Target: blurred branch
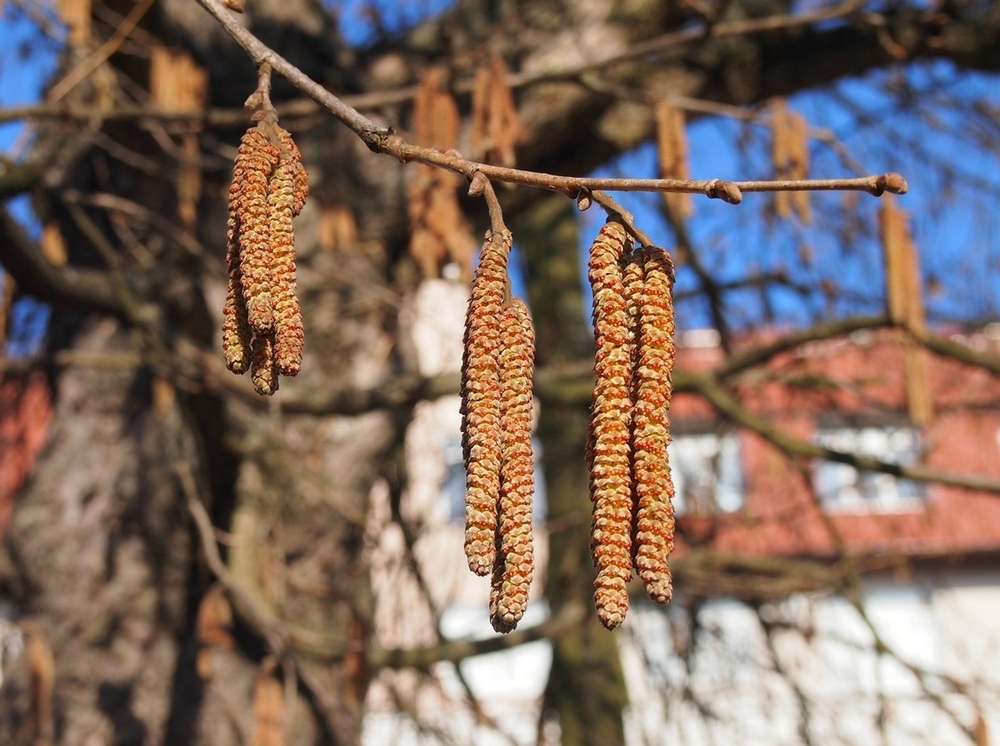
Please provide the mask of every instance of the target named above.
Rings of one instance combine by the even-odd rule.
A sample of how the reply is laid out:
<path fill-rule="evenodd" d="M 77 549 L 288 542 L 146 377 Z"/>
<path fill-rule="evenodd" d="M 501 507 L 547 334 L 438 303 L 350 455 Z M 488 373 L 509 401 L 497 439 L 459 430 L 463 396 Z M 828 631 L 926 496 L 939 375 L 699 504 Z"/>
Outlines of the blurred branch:
<path fill-rule="evenodd" d="M 109 275 L 104 271 L 76 268 L 66 265 L 57 267 L 47 260 L 22 226 L 12 218 L 7 210 L 0 208 L 0 239 L 3 249 L 0 259 L 4 268 L 17 281 L 19 290 L 54 306 L 84 311 L 105 313 L 127 319 L 128 310 L 123 303 Z"/>
<path fill-rule="evenodd" d="M 9 163 L 5 160 L 0 162 L 3 167 L 0 177 L 0 202 L 28 191 L 41 182 L 41 173 L 37 168 L 20 164 Z"/>
<path fill-rule="evenodd" d="M 388 127 L 384 126 L 365 116 L 314 81 L 244 28 L 219 0 L 197 0 L 245 50 L 259 67 L 268 66 L 326 109 L 355 133 L 374 152 L 392 155 L 402 162 L 415 162 L 450 170 L 471 180 L 479 172 L 491 180 L 523 185 L 560 193 L 575 198 L 583 190 L 688 192 L 701 194 L 737 205 L 742 200 L 740 184 L 745 184 L 750 191 L 822 189 L 837 189 L 866 191 L 877 196 L 886 191 L 906 193 L 906 181 L 896 173 L 853 179 L 766 182 L 762 181 L 728 182 L 720 179 L 704 180 L 644 179 L 612 179 L 571 177 L 489 165 L 465 159 L 454 151 L 443 152 L 410 144 Z"/>
<path fill-rule="evenodd" d="M 61 99 L 96 69 L 115 52 L 148 10 L 152 7 L 154 0 L 139 0 L 123 20 L 112 36 L 61 80 L 49 89 L 46 96 L 49 101 L 54 102 Z"/>
<path fill-rule="evenodd" d="M 798 731 L 800 739 L 805 746 L 814 746 L 810 734 L 810 711 L 809 700 L 804 690 L 786 669 L 778 653 L 774 638 L 775 632 L 775 625 L 767 621 L 757 608 L 757 618 L 762 627 L 775 672 L 779 674 L 789 685 L 795 697 L 799 713 Z"/>
<path fill-rule="evenodd" d="M 348 651 L 346 642 L 340 637 L 329 636 L 303 628 L 278 618 L 262 606 L 256 599 L 231 573 L 220 555 L 211 518 L 199 498 L 199 491 L 189 464 L 177 462 L 174 469 L 187 500 L 188 511 L 195 524 L 207 564 L 233 601 L 234 605 L 244 619 L 267 643 L 272 652 L 280 654 L 288 650 L 319 660 L 341 660 Z M 511 648 L 533 641 L 555 637 L 580 623 L 586 613 L 582 605 L 571 605 L 559 615 L 537 625 L 521 629 L 506 635 L 477 640 L 463 640 L 443 642 L 429 647 L 408 649 L 374 649 L 370 651 L 370 663 L 377 668 L 425 668 L 436 662 L 458 662 L 466 658 Z"/>
<path fill-rule="evenodd" d="M 282 403 L 283 412 L 293 413 L 354 415 L 379 409 L 390 409 L 410 405 L 422 400 L 430 400 L 459 393 L 459 372 L 427 377 L 416 374 L 405 374 L 392 377 L 376 387 L 368 389 L 350 388 L 332 392 L 310 391 L 300 398 L 290 398 Z"/>
<path fill-rule="evenodd" d="M 955 693 L 969 695 L 965 687 L 956 679 L 946 674 L 931 672 L 906 660 L 887 644 L 870 617 L 865 606 L 861 581 L 863 570 L 858 559 L 849 554 L 846 542 L 833 518 L 823 509 L 822 502 L 816 490 L 809 468 L 804 464 L 796 463 L 806 491 L 821 517 L 833 543 L 844 573 L 840 593 L 855 609 L 872 636 L 875 653 L 889 655 L 915 677 L 924 695 L 952 720 L 954 724 L 974 742 L 976 741 L 972 730 L 961 722 L 947 705 L 939 687 L 932 684 L 931 678 L 948 684 Z M 885 707 L 880 699 L 880 708 Z"/>
<path fill-rule="evenodd" d="M 791 456 L 819 459 L 847 464 L 859 470 L 879 472 L 919 482 L 933 482 L 973 490 L 1000 493 L 1000 479 L 984 475 L 971 474 L 936 468 L 921 464 L 903 465 L 886 462 L 873 457 L 840 451 L 794 437 L 774 425 L 765 417 L 752 412 L 748 409 L 711 377 L 706 375 L 701 377 L 695 385 L 696 389 L 722 414 L 766 439 L 782 451 Z"/>
<path fill-rule="evenodd" d="M 435 646 L 415 649 L 373 650 L 371 654 L 372 665 L 376 667 L 399 668 L 413 667 L 424 668 L 434 663 L 444 661 L 457 662 L 466 658 L 508 649 L 530 642 L 557 637 L 580 624 L 586 613 L 582 605 L 570 604 L 558 615 L 536 625 L 516 630 L 508 634 L 478 640 L 452 641 L 442 642 Z"/>
<path fill-rule="evenodd" d="M 677 242 L 680 256 L 695 273 L 701 285 L 702 292 L 706 296 L 714 325 L 719 334 L 721 348 L 728 355 L 731 351 L 731 334 L 724 310 L 724 303 L 719 285 L 704 266 L 690 239 L 685 220 L 667 205 L 662 203 L 661 212 L 673 231 Z"/>
<path fill-rule="evenodd" d="M 203 260 L 209 258 L 209 253 L 189 234 L 182 230 L 173 222 L 137 203 L 120 196 L 104 193 L 83 193 L 77 190 L 66 190 L 60 193 L 60 198 L 67 203 L 88 205 L 131 216 L 148 224 L 164 235 L 189 254 Z M 217 266 L 221 270 L 223 265 L 220 261 Z"/>
<path fill-rule="evenodd" d="M 982 368 L 995 375 L 1000 376 L 1000 354 L 978 351 L 935 334 L 907 329 L 908 333 L 929 350 L 941 356 L 952 358 L 968 364 Z"/>
<path fill-rule="evenodd" d="M 805 593 L 842 588 L 845 569 L 841 564 L 787 557 L 734 554 L 699 548 L 682 557 L 671 558 L 671 569 L 678 583 L 683 583 L 686 592 L 703 597 L 729 596 L 750 601 L 761 601 L 786 597 L 794 593 Z M 872 567 L 880 567 L 883 563 L 876 559 L 871 559 Z"/>
<path fill-rule="evenodd" d="M 809 328 L 784 334 L 772 343 L 734 353 L 712 371 L 713 375 L 718 379 L 723 379 L 741 371 L 764 364 L 779 354 L 790 351 L 808 343 L 850 334 L 856 331 L 875 329 L 886 326 L 890 323 L 887 316 L 863 316 L 836 320 L 822 323 Z"/>
<path fill-rule="evenodd" d="M 211 519 L 199 497 L 199 490 L 189 464 L 177 462 L 174 468 L 175 474 L 186 496 L 188 512 L 194 522 L 208 566 L 225 590 L 242 616 L 259 635 L 264 638 L 272 652 L 281 653 L 288 648 L 288 635 L 281 622 L 259 603 L 254 595 L 243 587 L 229 571 L 219 552 Z"/>

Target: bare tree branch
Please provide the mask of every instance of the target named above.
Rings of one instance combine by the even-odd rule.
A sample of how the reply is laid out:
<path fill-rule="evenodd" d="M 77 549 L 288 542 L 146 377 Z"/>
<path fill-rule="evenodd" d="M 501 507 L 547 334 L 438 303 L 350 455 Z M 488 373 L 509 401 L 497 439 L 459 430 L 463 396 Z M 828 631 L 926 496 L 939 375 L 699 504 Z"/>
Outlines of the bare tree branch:
<path fill-rule="evenodd" d="M 122 303 L 108 274 L 98 270 L 80 269 L 69 266 L 56 267 L 46 259 L 21 225 L 11 217 L 7 210 L 0 207 L 0 262 L 17 282 L 20 290 L 54 306 L 84 311 L 106 313 L 122 318 L 127 317 L 127 310 Z"/>
<path fill-rule="evenodd" d="M 936 468 L 921 464 L 909 465 L 894 464 L 869 456 L 840 451 L 791 436 L 774 425 L 765 417 L 752 412 L 709 376 L 704 376 L 695 385 L 698 391 L 722 414 L 762 436 L 786 454 L 848 464 L 860 470 L 884 473 L 900 478 L 921 482 L 932 482 L 974 490 L 996 493 L 1000 493 L 1000 479 L 984 475 L 972 474 Z"/>
<path fill-rule="evenodd" d="M 906 181 L 897 174 L 847 179 L 763 182 L 728 182 L 721 180 L 623 179 L 579 178 L 495 166 L 467 160 L 452 151 L 445 153 L 432 149 L 412 145 L 388 128 L 367 117 L 318 84 L 240 25 L 219 0 L 197 0 L 245 50 L 259 67 L 266 65 L 325 108 L 360 137 L 372 151 L 394 156 L 403 162 L 416 162 L 439 167 L 461 174 L 471 180 L 478 171 L 491 180 L 534 187 L 564 194 L 574 198 L 583 190 L 688 192 L 699 193 L 737 205 L 742 200 L 740 184 L 746 184 L 749 191 L 770 191 L 824 189 L 862 190 L 879 197 L 883 192 L 906 193 Z"/>

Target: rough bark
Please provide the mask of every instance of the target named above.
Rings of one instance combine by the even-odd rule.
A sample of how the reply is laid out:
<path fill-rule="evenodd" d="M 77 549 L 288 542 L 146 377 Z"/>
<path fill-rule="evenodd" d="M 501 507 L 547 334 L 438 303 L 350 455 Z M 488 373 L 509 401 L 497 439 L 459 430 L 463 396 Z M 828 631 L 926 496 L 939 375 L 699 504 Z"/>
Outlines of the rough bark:
<path fill-rule="evenodd" d="M 214 348 L 223 285 L 216 258 L 224 257 L 226 167 L 206 171 L 197 235 L 213 255 L 198 263 L 147 233 L 138 237 L 151 249 L 155 265 L 142 267 L 112 239 L 115 261 L 95 250 L 57 200 L 40 204 L 43 215 L 61 217 L 69 245 L 71 277 L 100 277 L 97 300 L 66 298 L 64 278 L 51 297 L 60 301 L 49 334 L 51 351 L 87 351 L 95 360 L 132 357 L 143 362 L 128 367 L 72 366 L 51 371 L 56 413 L 48 444 L 21 496 L 6 543 L 14 569 L 9 580 L 24 613 L 44 635 L 56 657 L 53 738 L 57 744 L 245 744 L 254 736 L 252 689 L 267 647 L 258 631 L 239 621 L 231 632 L 236 645 L 211 648 L 207 670 L 199 665 L 198 604 L 213 581 L 186 507 L 191 498 L 203 503 L 217 525 L 235 534 L 227 555 L 229 571 L 249 595 L 276 615 L 353 651 L 349 661 L 320 662 L 292 648 L 287 654 L 297 691 L 286 732 L 290 743 L 357 744 L 368 675 L 364 652 L 372 605 L 365 566 L 364 531 L 369 491 L 398 426 L 378 411 L 354 417 L 289 415 L 243 398 L 181 390 L 156 374 L 177 375 L 178 346 Z M 341 128 L 321 126 L 297 135 L 315 183 L 310 205 L 297 223 L 300 290 L 309 331 L 305 371 L 283 389 L 323 389 L 342 382 L 373 384 L 391 371 L 396 308 L 390 266 L 399 253 L 402 166 L 385 163 L 369 169 L 361 144 Z M 65 167 L 61 186 L 120 193 L 166 217 L 175 212 L 174 169 L 153 139 L 127 124 L 110 124 L 104 133 L 142 157 L 164 164 L 157 173 L 145 173 L 93 149 L 77 148 Z M 182 40 L 211 67 L 213 105 L 233 105 L 253 90 L 254 70 L 193 3 L 167 3 L 148 19 L 146 30 Z M 328 64 L 332 31 L 317 6 L 274 2 L 256 4 L 254 19 L 277 46 L 296 49 L 298 62 L 316 75 Z M 335 201 L 350 206 L 366 244 L 333 257 L 318 249 L 316 216 L 321 206 Z M 34 743 L 37 733 L 25 717 L 23 701 L 4 701 L 6 722 L 22 722 L 11 743 Z M 42 130 L 37 154 L 67 151 L 68 128 L 56 126 Z M 77 315 L 94 309 L 129 318 L 131 330 L 114 319 Z M 126 57 L 120 69 L 143 84 L 143 72 Z M 181 470 L 193 475 L 198 494 L 188 494 Z M 86 214 L 114 238 L 99 210 Z M 210 135 L 234 144 L 240 133 L 222 131 Z M 141 313 L 119 313 L 131 303 Z"/>
<path fill-rule="evenodd" d="M 589 552 L 590 506 L 587 474 L 584 455 L 588 416 L 585 408 L 543 398 L 538 425 L 547 500 L 547 522 L 551 526 L 549 559 L 544 590 L 553 615 L 557 615 L 569 604 L 578 604 L 589 610 L 583 623 L 553 642 L 553 662 L 543 704 L 543 717 L 557 716 L 564 746 L 608 745 L 625 743 L 621 711 L 628 701 L 614 634 L 607 634 L 591 611 L 594 573 Z M 573 202 L 557 197 L 549 197 L 523 216 L 515 227 L 527 269 L 529 298 L 536 321 L 539 366 L 571 362 L 593 354 L 593 341 L 586 325 L 578 255 L 578 225 Z"/>

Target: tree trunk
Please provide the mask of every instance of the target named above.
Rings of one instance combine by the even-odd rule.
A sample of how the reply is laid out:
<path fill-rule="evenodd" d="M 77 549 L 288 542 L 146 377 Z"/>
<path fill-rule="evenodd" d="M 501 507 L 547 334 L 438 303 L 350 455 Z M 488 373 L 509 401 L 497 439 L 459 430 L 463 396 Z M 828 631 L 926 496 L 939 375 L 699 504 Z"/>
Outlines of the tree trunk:
<path fill-rule="evenodd" d="M 543 704 L 543 716 L 557 715 L 563 746 L 608 746 L 624 743 L 622 708 L 628 703 L 615 637 L 602 628 L 592 610 L 594 572 L 589 552 L 590 512 L 588 478 L 584 455 L 588 416 L 586 410 L 554 400 L 542 400 L 538 428 L 547 501 L 547 522 L 552 528 L 544 593 L 554 616 L 572 602 L 588 609 L 584 622 L 553 642 L 553 661 Z M 526 264 L 529 298 L 535 321 L 538 344 L 537 366 L 556 366 L 582 360 L 593 354 L 593 340 L 585 324 L 585 306 L 580 279 L 578 224 L 573 203 L 561 197 L 549 197 L 523 216 L 514 230 Z"/>
<path fill-rule="evenodd" d="M 289 743 L 357 744 L 369 671 L 364 661 L 373 605 L 365 561 L 365 521 L 369 493 L 387 449 L 398 439 L 398 425 L 384 412 L 347 416 L 282 413 L 281 403 L 342 386 L 370 386 L 394 372 L 397 298 L 408 290 L 391 277 L 405 225 L 401 165 L 383 161 L 373 168 L 366 148 L 343 128 L 329 123 L 295 134 L 312 177 L 312 196 L 296 224 L 299 290 L 307 328 L 306 361 L 299 379 L 282 379 L 283 396 L 267 402 L 248 392 L 248 381 L 225 379 L 221 388 L 185 390 L 184 333 L 210 348 L 221 324 L 225 210 L 232 161 L 216 158 L 204 175 L 196 235 L 208 252 L 196 261 L 139 235 L 157 264 L 140 270 L 127 250 L 115 258 L 129 300 L 150 313 L 158 341 L 111 318 L 82 320 L 75 313 L 55 311 L 51 324 L 51 351 L 87 355 L 87 362 L 51 371 L 55 413 L 49 441 L 19 499 L 7 540 L 21 609 L 55 654 L 55 687 L 51 722 L 40 727 L 23 715 L 14 743 L 28 744 L 47 732 L 57 744 L 247 744 L 262 726 L 252 702 L 256 680 L 275 669 L 291 688 L 281 723 Z M 260 631 L 240 622 L 212 637 L 199 621 L 199 605 L 214 581 L 188 513 L 189 499 L 203 505 L 215 525 L 229 529 L 227 571 L 258 607 L 348 653 L 325 658 L 303 654 L 295 639 L 280 662 L 269 659 Z M 180 34 L 212 75 L 210 106 L 240 104 L 256 83 L 251 64 L 194 3 L 165 3 L 146 29 L 170 38 Z M 175 169 L 167 160 L 157 173 L 144 172 L 89 149 L 76 156 L 67 181 L 78 189 L 122 193 L 164 217 L 176 214 Z M 280 49 L 291 49 L 297 63 L 318 77 L 330 68 L 330 29 L 317 5 L 257 2 L 253 19 Z M 332 253 L 318 247 L 319 214 L 332 206 L 350 209 L 361 239 Z M 109 257 L 97 253 L 60 207 L 47 214 L 62 218 L 72 263 L 106 268 Z M 164 158 L 158 145 L 139 130 L 120 126 L 108 131 L 118 143 L 149 160 Z M 38 151 L 58 151 L 79 134 L 57 126 L 40 133 Z M 203 150 L 216 138 L 233 147 L 242 130 L 203 135 Z M 126 57 L 122 70 L 145 85 L 144 73 Z M 102 212 L 86 213 L 104 228 Z"/>

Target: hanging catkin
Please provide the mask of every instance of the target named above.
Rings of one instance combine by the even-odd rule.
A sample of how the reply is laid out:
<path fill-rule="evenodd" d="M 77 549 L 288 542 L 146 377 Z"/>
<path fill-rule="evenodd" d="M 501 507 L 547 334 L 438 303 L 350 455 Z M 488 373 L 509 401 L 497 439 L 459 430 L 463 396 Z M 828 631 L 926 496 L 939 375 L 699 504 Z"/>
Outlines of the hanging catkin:
<path fill-rule="evenodd" d="M 636 250 L 626 257 L 623 272 L 623 289 L 628 326 L 627 335 L 628 342 L 627 346 L 632 374 L 629 383 L 629 391 L 630 399 L 634 404 L 636 397 L 638 383 L 635 371 L 638 365 L 642 294 L 645 275 L 644 263 L 645 259 L 645 252 L 641 250 Z M 628 422 L 630 427 L 632 414 L 630 410 Z"/>
<path fill-rule="evenodd" d="M 534 334 L 528 309 L 519 298 L 513 297 L 504 307 L 500 322 L 501 367 L 499 383 L 502 442 L 497 547 L 490 601 L 491 623 L 496 631 L 505 633 L 513 630 L 525 612 L 533 570 L 533 552 L 531 527 L 533 486 L 533 465 L 531 439 Z"/>
<path fill-rule="evenodd" d="M 631 408 L 629 389 L 632 369 L 628 344 L 629 330 L 620 259 L 631 252 L 632 240 L 620 223 L 612 220 L 605 224 L 590 248 L 589 279 L 593 289 L 593 317 L 595 336 L 595 364 L 596 384 L 592 403 L 590 423 L 591 497 L 594 503 L 591 546 L 592 556 L 598 573 L 595 582 L 595 603 L 600 621 L 607 629 L 614 629 L 623 621 L 628 608 L 627 582 L 631 576 L 632 565 L 631 548 L 632 494 L 629 451 L 629 420 Z"/>
<path fill-rule="evenodd" d="M 295 169 L 291 160 L 283 160 L 277 167 L 269 185 L 268 204 L 270 222 L 272 295 L 275 321 L 275 361 L 281 374 L 288 376 L 297 376 L 301 366 L 303 335 L 301 312 L 296 292 L 296 275 L 294 237 L 292 223 L 295 200 Z"/>
<path fill-rule="evenodd" d="M 664 100 L 660 100 L 655 104 L 654 111 L 660 177 L 668 179 L 690 179 L 689 161 L 684 112 Z M 692 194 L 664 192 L 663 197 L 671 212 L 678 218 L 688 218 L 694 213 Z"/>
<path fill-rule="evenodd" d="M 804 116 L 798 113 L 790 113 L 788 126 L 790 131 L 789 146 L 789 152 L 792 173 L 791 178 L 796 179 L 805 179 L 809 178 L 810 162 L 808 124 Z M 801 222 L 807 224 L 811 221 L 810 194 L 809 190 L 801 190 L 791 193 L 792 204 Z"/>
<path fill-rule="evenodd" d="M 786 179 L 791 178 L 791 128 L 787 103 L 784 98 L 775 98 L 770 104 L 772 137 L 772 164 L 776 179 Z M 791 193 L 783 191 L 779 191 L 774 194 L 774 205 L 776 214 L 783 219 L 791 216 Z"/>
<path fill-rule="evenodd" d="M 240 250 L 238 241 L 239 221 L 236 210 L 230 210 L 227 226 L 227 255 L 226 259 L 229 273 L 226 302 L 224 308 L 223 335 L 223 350 L 227 366 L 233 373 L 242 374 L 249 368 L 252 332 L 249 326 L 246 305 L 242 291 L 242 282 L 240 266 Z M 235 164 L 233 181 L 230 192 L 230 204 L 233 204 L 239 191 L 239 185 L 242 181 L 244 165 L 238 156 Z"/>
<path fill-rule="evenodd" d="M 507 257 L 512 244 L 510 232 L 488 233 L 482 249 L 472 288 L 466 320 L 462 375 L 461 398 L 463 448 L 467 475 L 465 548 L 469 566 L 477 575 L 488 575 L 493 568 L 496 556 L 497 504 L 499 497 L 501 457 L 500 397 L 500 323 L 507 286 Z"/>
<path fill-rule="evenodd" d="M 308 177 L 301 163 L 301 155 L 290 134 L 266 115 L 263 120 L 244 134 L 237 155 L 229 198 L 230 209 L 227 227 L 227 259 L 229 278 L 223 325 L 223 349 L 228 369 L 240 374 L 249 369 L 255 390 L 269 396 L 278 389 L 278 373 L 294 377 L 301 368 L 303 331 L 300 307 L 296 291 L 295 253 L 292 220 L 303 208 L 308 192 Z"/>
<path fill-rule="evenodd" d="M 672 594 L 672 583 L 667 558 L 673 549 L 674 516 L 671 502 L 674 492 L 667 456 L 669 437 L 667 412 L 672 391 L 671 376 L 675 355 L 672 293 L 673 267 L 669 256 L 660 248 L 645 248 L 640 251 L 644 259 L 644 280 L 640 300 L 635 380 L 635 404 L 632 416 L 632 451 L 636 506 L 634 565 L 649 598 L 660 604 L 668 603 Z"/>
<path fill-rule="evenodd" d="M 270 142 L 261 128 L 252 128 L 244 135 L 237 157 L 244 156 L 245 162 L 236 199 L 236 210 L 240 224 L 239 237 L 241 281 L 250 325 L 255 333 L 265 334 L 273 331 L 274 321 L 271 295 L 270 228 L 267 199 L 268 183 L 280 157 L 280 147 Z"/>

